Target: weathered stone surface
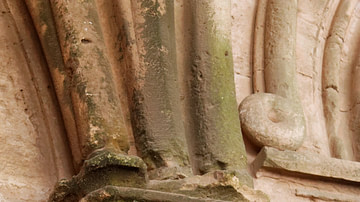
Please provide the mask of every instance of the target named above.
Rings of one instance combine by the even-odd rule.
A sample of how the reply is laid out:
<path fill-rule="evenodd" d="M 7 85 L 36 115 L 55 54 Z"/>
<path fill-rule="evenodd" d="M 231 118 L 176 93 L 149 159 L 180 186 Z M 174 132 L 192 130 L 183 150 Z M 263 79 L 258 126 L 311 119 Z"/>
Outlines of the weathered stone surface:
<path fill-rule="evenodd" d="M 243 100 L 239 107 L 241 126 L 244 133 L 246 135 L 259 146 L 271 146 L 282 150 L 286 149 L 291 150 L 297 150 L 301 145 L 305 136 L 305 121 L 300 107 L 294 102 L 286 98 L 272 94 L 264 93 L 258 93 L 249 96 Z"/>
<path fill-rule="evenodd" d="M 160 181 L 154 180 L 150 181 L 147 187 L 149 189 L 158 190 L 162 191 L 175 193 L 184 194 L 191 196 L 203 198 L 210 198 L 223 200 L 238 201 L 255 201 L 253 200 L 262 201 L 269 201 L 269 198 L 263 192 L 250 188 L 245 181 L 246 181 L 247 173 L 242 174 L 232 171 L 225 171 L 219 170 L 217 171 L 213 171 L 201 176 L 197 175 L 179 180 L 172 180 Z"/>
<path fill-rule="evenodd" d="M 95 0 L 70 1 L 66 0 L 1 0 L 0 5 L 0 130 L 0 201 L 43 201 L 48 197 L 52 185 L 61 178 L 73 175 L 71 160 L 80 168 L 92 152 L 103 146 L 121 150 L 120 156 L 95 152 L 75 180 L 60 181 L 61 188 L 72 189 L 75 202 L 87 193 L 105 185 L 131 186 L 144 181 L 144 176 L 138 174 L 140 159 L 128 161 L 126 135 L 133 139 L 131 129 L 137 129 L 138 150 L 131 153 L 142 157 L 153 169 L 148 173 L 173 193 L 200 198 L 195 194 L 212 195 L 200 197 L 216 198 L 214 193 L 230 197 L 222 200 L 231 200 L 239 190 L 226 182 L 214 180 L 212 175 L 190 177 L 184 170 L 192 167 L 195 172 L 206 172 L 213 170 L 246 168 L 245 159 L 240 159 L 239 144 L 231 145 L 235 133 L 241 142 L 240 133 L 231 131 L 238 130 L 236 108 L 230 108 L 232 96 L 227 89 L 233 88 L 230 67 L 234 62 L 236 95 L 238 102 L 253 92 L 268 92 L 288 98 L 303 107 L 307 136 L 297 152 L 313 152 L 305 170 L 300 162 L 304 162 L 302 154 L 294 154 L 282 168 L 263 167 L 253 179 L 244 172 L 237 174 L 239 181 L 253 180 L 255 188 L 266 192 L 272 201 L 357 201 L 360 194 L 359 183 L 342 177 L 350 177 L 342 172 L 352 166 L 334 167 L 331 159 L 321 159 L 320 164 L 313 163 L 319 155 L 357 161 L 360 159 L 360 87 L 359 49 L 360 41 L 360 4 L 358 0 L 236 0 L 226 1 L 148 0 L 144 1 L 118 0 L 111 1 Z M 317 166 L 327 169 L 324 165 L 342 170 L 336 177 L 324 177 L 324 173 L 309 174 Z M 251 163 L 259 151 L 246 137 L 247 160 Z M 94 138 L 90 147 L 86 144 L 89 121 Z M 196 143 L 192 138 L 201 130 L 204 135 Z M 258 200 L 260 196 L 255 194 L 253 198 L 241 192 L 250 201 Z M 136 107 L 145 113 L 131 114 Z M 140 79 L 146 71 L 150 70 L 146 80 Z M 145 193 L 153 184 L 135 194 Z M 189 150 L 190 163 L 186 159 L 187 145 Z M 153 127 L 138 127 L 146 122 Z M 185 196 L 173 200 L 188 201 Z M 193 99 L 189 99 L 191 94 L 201 95 Z M 209 9 L 202 9 L 209 4 L 215 5 Z M 72 150 L 72 157 L 68 153 L 69 143 Z M 123 133 L 115 128 L 121 124 Z M 183 89 L 177 90 L 176 81 Z M 183 133 L 188 136 L 186 144 Z M 144 90 L 141 96 L 137 90 Z M 140 85 L 133 88 L 136 81 Z M 96 110 L 86 110 L 89 106 Z M 185 123 L 185 131 L 180 127 Z"/>
<path fill-rule="evenodd" d="M 351 161 L 336 159 L 318 155 L 311 153 L 303 153 L 291 151 L 281 151 L 274 148 L 268 147 L 264 147 L 255 160 L 252 165 L 256 173 L 260 169 L 265 168 L 288 171 L 313 176 L 317 176 L 322 178 L 326 178 L 332 180 L 343 180 L 355 183 L 360 183 L 360 163 Z"/>
<path fill-rule="evenodd" d="M 136 0 L 138 1 L 131 1 L 131 8 L 134 24 L 134 29 L 136 44 L 138 48 L 138 58 L 133 58 L 137 65 L 133 67 L 133 81 L 128 84 L 131 114 L 131 118 L 136 146 L 140 155 L 147 164 L 149 169 L 158 172 L 157 169 L 166 170 L 173 170 L 177 168 L 183 172 L 182 175 L 192 175 L 190 166 L 189 157 L 185 136 L 185 129 L 182 121 L 181 108 L 181 104 L 179 94 L 179 87 L 176 62 L 176 52 L 174 18 L 174 1 L 168 1 Z M 158 177 L 155 173 L 149 177 Z M 177 178 L 176 174 L 173 178 Z"/>
<path fill-rule="evenodd" d="M 65 126 L 70 148 L 71 148 L 72 158 L 73 164 L 75 164 L 75 170 L 77 170 L 81 163 L 81 148 L 79 147 L 78 132 L 73 111 L 72 106 L 68 104 L 71 99 L 70 88 L 65 88 L 65 84 L 68 83 L 68 77 L 63 76 L 65 73 L 65 65 L 62 56 L 61 48 L 58 40 L 55 23 L 52 12 L 50 1 L 34 1 L 28 0 L 25 1 L 33 22 L 35 28 L 37 32 L 43 53 L 44 53 L 44 59 L 46 59 L 47 67 L 49 71 L 56 94 L 59 99 L 57 99 L 62 115 L 62 120 Z"/>
<path fill-rule="evenodd" d="M 297 8 L 297 0 L 267 0 L 267 4 L 265 13 L 264 52 L 264 70 L 265 88 L 266 92 L 276 94 L 290 99 L 295 102 L 299 102 L 296 74 L 296 42 Z"/>
<path fill-rule="evenodd" d="M 159 191 L 144 189 L 125 187 L 107 186 L 103 188 L 90 193 L 85 197 L 80 200 L 80 202 L 89 202 L 122 201 L 132 201 L 155 202 L 177 202 L 181 201 L 192 202 L 225 202 L 231 200 L 219 200 L 207 198 L 201 198 L 188 196 L 186 195 Z"/>
<path fill-rule="evenodd" d="M 187 13 L 190 25 L 185 31 L 190 41 L 185 54 L 189 57 L 188 66 L 184 66 L 185 70 L 184 83 L 184 91 L 187 92 L 184 97 L 185 121 L 188 133 L 188 141 L 192 151 L 192 161 L 195 172 L 203 174 L 216 170 L 246 170 L 246 154 L 244 144 L 241 136 L 241 132 L 238 115 L 235 110 L 237 106 L 235 92 L 231 39 L 231 1 L 227 0 L 222 1 L 213 0 L 209 1 L 190 1 L 186 8 L 191 11 Z"/>
<path fill-rule="evenodd" d="M 71 158 L 66 139 L 65 131 L 60 112 L 45 60 L 37 36 L 36 32 L 32 26 L 31 18 L 28 14 L 24 1 L 16 0 L 12 1 L 0 1 L 0 201 L 41 201 L 47 198 L 55 182 L 62 178 L 70 177 L 73 173 Z"/>
<path fill-rule="evenodd" d="M 254 82 L 254 89 L 257 93 L 264 88 L 267 93 L 271 93 L 287 99 L 283 101 L 274 98 L 270 99 L 262 98 L 265 109 L 260 106 L 258 114 L 249 113 L 263 120 L 261 117 L 267 116 L 278 127 L 273 127 L 273 123 L 265 123 L 264 125 L 253 123 L 246 123 L 247 128 L 249 133 L 251 133 L 250 139 L 258 145 L 267 145 L 276 147 L 280 149 L 287 149 L 296 150 L 301 146 L 306 132 L 305 127 L 305 122 L 301 103 L 298 94 L 298 88 L 296 76 L 296 70 L 297 66 L 296 57 L 296 41 L 297 9 L 298 5 L 296 0 L 270 0 L 259 2 L 256 23 L 254 43 L 254 50 L 257 51 L 254 55 L 254 66 L 253 70 Z M 268 100 L 270 105 L 275 105 L 280 106 L 287 102 L 285 108 L 271 106 L 268 111 Z M 262 109 L 265 113 L 261 114 Z M 288 122 L 283 120 L 289 119 Z M 260 72 L 263 71 L 263 76 Z M 277 100 L 274 102 L 270 100 Z"/>
<path fill-rule="evenodd" d="M 76 151 L 80 149 L 81 155 L 78 162 L 75 162 L 75 166 L 79 169 L 83 161 L 95 150 L 105 148 L 111 148 L 121 153 L 127 153 L 129 147 L 127 131 L 117 90 L 108 54 L 106 50 L 97 8 L 96 1 L 50 1 L 60 47 L 65 69 L 63 70 L 58 69 L 58 75 L 53 75 L 53 80 L 58 80 L 64 77 L 64 85 L 62 91 L 69 91 L 71 100 L 66 100 L 65 105 L 70 105 L 75 118 L 74 122 L 76 126 L 77 137 L 69 137 L 70 142 L 72 142 L 72 150 Z"/>
<path fill-rule="evenodd" d="M 351 83 L 353 74 L 352 65 L 346 61 L 352 60 L 347 56 L 351 55 L 349 51 L 358 52 L 358 45 L 357 47 L 353 45 L 344 43 L 347 33 L 349 38 L 354 37 L 353 42 L 355 44 L 359 44 L 358 39 L 360 35 L 351 33 L 349 28 L 351 23 L 352 12 L 358 12 L 359 10 L 355 11 L 356 6 L 358 8 L 357 1 L 340 1 L 332 22 L 332 26 L 329 32 L 328 38 L 325 45 L 324 54 L 324 59 L 322 75 L 323 75 L 322 84 L 322 91 L 325 119 L 326 117 L 326 126 L 329 139 L 330 150 L 332 157 L 350 160 L 355 160 L 360 151 L 358 146 L 353 146 L 351 140 L 352 136 L 358 139 L 359 129 L 353 128 L 349 130 L 349 127 L 344 122 L 350 122 L 351 112 L 355 102 L 350 100 L 352 99 L 344 100 L 346 91 L 351 92 L 350 88 L 354 88 L 353 84 Z M 356 90 L 353 90 L 353 97 L 356 98 Z M 360 80 L 358 78 L 353 80 Z M 360 158 L 357 158 L 358 162 Z"/>
<path fill-rule="evenodd" d="M 84 162 L 84 166 L 78 175 L 74 176 L 69 180 L 62 180 L 58 182 L 53 193 L 51 195 L 48 201 L 77 201 L 89 193 L 97 189 L 99 189 L 108 185 L 134 187 L 144 187 L 147 182 L 146 166 L 142 159 L 136 156 L 132 156 L 119 154 L 106 150 L 94 152 L 92 157 Z"/>
<path fill-rule="evenodd" d="M 106 151 L 100 153 L 85 163 L 85 169 L 71 180 L 67 181 L 64 180 L 59 182 L 49 201 L 76 201 L 82 198 L 81 201 L 131 201 L 135 200 L 146 201 L 256 201 L 262 201 L 266 202 L 270 200 L 263 192 L 255 190 L 242 183 L 243 179 L 239 174 L 231 171 L 214 171 L 202 176 L 194 176 L 178 180 L 151 180 L 148 184 L 144 184 L 146 181 L 146 175 L 144 179 L 144 164 L 137 158 L 127 156 L 115 155 Z"/>
<path fill-rule="evenodd" d="M 341 201 L 352 202 L 359 201 L 359 197 L 358 196 L 343 194 L 345 195 L 339 195 L 341 194 L 325 191 L 313 190 L 309 190 L 305 189 L 301 188 L 303 189 L 296 189 L 296 191 L 295 195 L 298 196 L 306 198 L 319 200 L 328 201 Z"/>

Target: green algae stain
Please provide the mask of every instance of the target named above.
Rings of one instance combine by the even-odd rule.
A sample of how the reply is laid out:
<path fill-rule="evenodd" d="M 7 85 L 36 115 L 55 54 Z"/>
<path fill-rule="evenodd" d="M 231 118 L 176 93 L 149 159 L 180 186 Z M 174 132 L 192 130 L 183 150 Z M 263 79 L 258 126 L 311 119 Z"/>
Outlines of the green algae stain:
<path fill-rule="evenodd" d="M 215 117 L 214 125 L 217 129 L 224 137 L 221 145 L 226 145 L 230 147 L 227 151 L 232 151 L 236 153 L 240 153 L 242 158 L 238 159 L 233 159 L 233 156 L 240 156 L 238 155 L 233 155 L 229 154 L 228 158 L 228 162 L 231 162 L 242 168 L 246 167 L 246 159 L 245 148 L 242 139 L 242 135 L 240 126 L 240 122 L 237 111 L 237 107 L 235 91 L 235 87 L 232 58 L 231 49 L 231 42 L 229 39 L 216 35 L 209 38 L 210 51 L 212 56 L 211 61 L 212 69 L 210 81 L 211 83 L 211 88 L 210 93 L 213 101 L 218 109 L 219 116 Z M 236 148 L 230 149 L 235 146 L 240 146 L 240 148 Z M 220 153 L 223 148 L 218 148 Z"/>
<path fill-rule="evenodd" d="M 38 5 L 40 26 L 46 26 L 46 28 L 43 34 L 38 37 L 42 38 L 43 43 L 42 44 L 49 67 L 54 68 L 58 68 L 60 73 L 64 73 L 64 65 L 61 50 L 57 36 L 56 29 L 52 14 L 51 7 L 48 1 L 39 1 Z"/>
<path fill-rule="evenodd" d="M 139 112 L 135 112 L 143 119 L 139 125 L 142 128 L 136 128 L 135 137 L 146 142 L 154 142 L 152 133 L 153 128 L 156 131 L 162 130 L 165 132 L 173 134 L 174 138 L 166 138 L 168 146 L 162 148 L 161 151 L 153 145 L 140 145 L 145 161 L 161 166 L 164 157 L 173 156 L 175 161 L 180 165 L 188 165 L 188 160 L 184 136 L 180 119 L 177 115 L 181 113 L 177 111 L 178 99 L 178 92 L 176 59 L 174 18 L 174 1 L 167 1 L 163 4 L 160 4 L 159 1 L 145 0 L 140 2 L 140 14 L 144 19 L 144 23 L 137 24 L 137 29 L 141 31 L 139 37 L 144 41 L 144 52 L 139 56 L 144 60 L 145 66 L 145 78 L 139 78 L 145 82 L 144 88 L 140 90 L 138 98 L 144 99 L 144 93 L 152 99 L 145 100 L 145 105 L 153 107 L 151 109 L 161 112 L 156 116 L 151 116 L 157 119 L 158 125 L 149 125 L 147 120 L 150 118 L 142 116 L 143 107 L 138 107 Z M 157 134 L 158 137 L 164 134 Z M 161 141 L 160 145 L 165 143 Z"/>
<path fill-rule="evenodd" d="M 196 15 L 199 19 L 195 19 L 194 25 L 200 26 L 192 28 L 196 36 L 193 38 L 195 46 L 193 46 L 194 52 L 192 56 L 193 63 L 192 70 L 192 80 L 191 87 L 193 106 L 196 110 L 192 112 L 197 122 L 195 127 L 198 132 L 199 143 L 204 146 L 198 149 L 203 161 L 201 165 L 205 172 L 215 169 L 244 169 L 246 166 L 246 155 L 241 133 L 240 123 L 237 111 L 232 56 L 231 50 L 232 50 L 229 33 L 222 33 L 217 27 L 219 22 L 214 21 L 213 13 L 215 12 L 211 6 L 204 3 L 199 8 Z M 202 45 L 197 47 L 198 43 Z"/>

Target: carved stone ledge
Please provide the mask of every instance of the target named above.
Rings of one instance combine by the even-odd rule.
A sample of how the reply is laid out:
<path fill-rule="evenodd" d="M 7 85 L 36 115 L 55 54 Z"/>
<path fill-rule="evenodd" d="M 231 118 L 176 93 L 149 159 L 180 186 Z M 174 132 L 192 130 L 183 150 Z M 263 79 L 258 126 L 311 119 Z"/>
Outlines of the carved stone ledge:
<path fill-rule="evenodd" d="M 101 201 L 154 201 L 152 202 L 161 201 L 175 202 L 182 201 L 192 201 L 196 202 L 209 201 L 255 201 L 262 201 L 266 202 L 270 200 L 267 195 L 260 191 L 254 190 L 242 182 L 242 178 L 234 171 L 230 171 L 220 170 L 211 172 L 201 176 L 191 176 L 183 179 L 171 180 L 155 180 L 145 181 L 145 177 L 141 182 L 141 172 L 137 172 L 131 173 L 122 165 L 113 169 L 117 170 L 111 172 L 102 170 L 111 168 L 114 164 L 107 164 L 107 168 L 102 166 L 98 167 L 99 163 L 84 164 L 86 165 L 79 175 L 68 181 L 60 181 L 57 186 L 49 201 L 80 201 L 84 202 Z M 109 161 L 97 156 L 93 158 L 102 159 L 101 161 L 91 159 L 91 162 L 104 162 Z M 96 169 L 89 169 L 90 165 L 96 164 Z M 109 157 L 112 159 L 118 157 L 111 157 L 106 153 L 106 159 Z M 140 175 L 135 179 L 136 174 Z M 135 165 L 131 163 L 130 166 Z"/>
<path fill-rule="evenodd" d="M 343 195 L 332 192 L 327 191 L 323 191 L 314 189 L 311 190 L 298 188 L 299 189 L 296 189 L 295 195 L 300 197 L 316 199 L 326 201 L 346 201 L 350 202 L 355 201 L 359 201 L 359 197 L 357 196 L 345 195 L 344 193 Z"/>
<path fill-rule="evenodd" d="M 216 170 L 218 171 L 213 171 L 201 176 L 199 175 L 193 176 L 178 180 L 151 180 L 147 187 L 149 189 L 179 194 L 183 194 L 194 197 L 198 197 L 204 199 L 208 198 L 212 199 L 230 201 L 269 201 L 268 196 L 262 192 L 254 189 L 247 183 L 246 179 L 247 175 L 246 176 L 242 175 L 240 171 L 222 170 Z"/>
<path fill-rule="evenodd" d="M 51 201 L 118 201 L 193 201 L 253 201 L 253 199 L 264 201 L 269 201 L 268 197 L 262 192 L 252 189 L 252 185 L 247 178 L 248 174 L 241 171 L 221 170 L 213 171 L 201 176 L 183 176 L 184 178 L 161 180 L 148 180 L 147 167 L 141 158 L 117 153 L 109 150 L 99 150 L 90 155 L 88 160 L 84 162 L 80 173 L 69 180 L 62 180 L 57 184 L 53 193 L 48 200 Z"/>
<path fill-rule="evenodd" d="M 358 184 L 360 183 L 360 163 L 358 162 L 349 161 L 326 157 L 311 153 L 303 153 L 292 151 L 284 150 L 286 151 L 281 151 L 277 149 L 269 147 L 263 147 L 262 149 L 254 161 L 252 165 L 254 171 L 257 175 L 258 171 L 262 169 L 275 170 L 288 172 L 297 174 L 301 174 L 333 181 L 345 181 Z"/>
<path fill-rule="evenodd" d="M 197 197 L 193 197 L 181 194 L 171 193 L 145 189 L 126 187 L 107 186 L 97 190 L 89 194 L 80 200 L 82 202 L 89 202 L 120 201 L 137 201 L 152 202 L 157 201 L 176 202 L 180 201 L 195 202 L 225 202 L 224 200 L 208 199 L 201 198 Z"/>
<path fill-rule="evenodd" d="M 145 188 L 124 187 L 114 186 L 106 186 L 90 193 L 80 200 L 83 202 L 102 201 L 165 201 L 172 202 L 184 201 L 195 202 L 216 201 L 220 202 L 231 201 L 269 201 L 269 198 L 261 191 L 254 190 L 241 182 L 235 171 L 226 171 L 220 170 L 218 171 L 214 171 L 201 176 L 193 176 L 182 179 L 174 180 L 151 180 Z"/>

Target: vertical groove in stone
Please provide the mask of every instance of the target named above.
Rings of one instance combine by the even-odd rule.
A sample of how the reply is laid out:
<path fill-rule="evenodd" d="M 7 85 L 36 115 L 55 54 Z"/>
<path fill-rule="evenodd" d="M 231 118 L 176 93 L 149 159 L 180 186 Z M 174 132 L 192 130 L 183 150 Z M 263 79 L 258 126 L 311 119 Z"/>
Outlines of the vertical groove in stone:
<path fill-rule="evenodd" d="M 104 41 L 100 24 L 96 4 L 93 0 L 87 1 L 51 1 L 52 10 L 54 15 L 59 40 L 65 65 L 64 72 L 61 76 L 66 78 L 63 84 L 64 89 L 70 89 L 71 100 L 67 100 L 66 105 L 72 105 L 77 128 L 82 159 L 84 159 L 95 150 L 105 148 L 119 152 L 126 153 L 128 149 L 128 144 L 126 127 L 124 123 L 123 115 L 110 64 L 104 48 Z"/>
<path fill-rule="evenodd" d="M 354 52 L 351 64 L 352 65 L 351 76 L 351 100 L 350 129 L 352 133 L 352 144 L 354 155 L 356 161 L 360 161 L 360 86 L 360 29 L 360 2 L 358 2 L 354 11 L 353 14 L 354 25 L 355 29 L 353 38 L 348 41 L 352 44 L 352 40 L 355 40 L 355 44 Z"/>
<path fill-rule="evenodd" d="M 24 71 L 32 78 L 32 82 L 31 83 L 33 87 L 35 95 L 33 95 L 37 100 L 38 101 L 37 105 L 37 110 L 39 110 L 38 116 L 42 117 L 43 121 L 44 129 L 40 129 L 40 128 L 37 129 L 39 133 L 43 134 L 47 134 L 47 143 L 50 148 L 50 156 L 52 163 L 49 162 L 49 165 L 53 167 L 50 169 L 50 172 L 54 172 L 57 177 L 59 174 L 59 172 L 56 160 L 55 159 L 55 149 L 52 143 L 53 143 L 49 126 L 49 121 L 50 120 L 46 119 L 44 104 L 41 96 L 39 91 L 39 87 L 38 80 L 33 77 L 35 77 L 34 72 L 34 67 L 31 63 L 28 53 L 26 52 L 24 43 L 21 43 L 20 50 L 21 48 L 22 55 L 26 61 L 26 68 L 24 68 Z M 19 21 L 16 21 L 15 17 L 13 13 L 14 13 L 16 9 L 11 10 L 9 7 L 9 3 L 13 5 L 14 5 L 15 0 L 10 2 L 6 2 L 5 6 L 10 10 L 11 14 L 11 18 L 10 22 L 11 22 L 15 25 L 14 29 L 19 40 L 19 41 L 24 40 L 21 34 L 22 32 L 19 31 Z"/>
<path fill-rule="evenodd" d="M 50 4 L 48 0 L 38 1 L 26 0 L 26 3 L 36 29 L 38 34 L 45 57 L 47 62 L 57 96 L 59 104 L 61 108 L 62 116 L 65 124 L 66 130 L 72 153 L 75 169 L 78 170 L 82 160 L 81 156 L 80 147 L 77 131 L 76 123 L 73 111 L 73 106 L 70 104 L 68 104 L 70 99 L 70 92 L 68 88 L 64 87 L 65 81 L 69 79 L 65 77 L 65 67 L 63 61 L 61 50 L 58 40 L 56 31 L 55 22 L 54 22 Z"/>
<path fill-rule="evenodd" d="M 163 168 L 189 168 L 189 160 L 183 123 L 181 118 L 180 99 L 180 95 L 176 62 L 176 55 L 174 23 L 174 2 L 171 0 L 157 1 L 149 0 L 139 1 L 132 1 L 133 18 L 135 26 L 135 33 L 139 59 L 139 63 L 133 71 L 135 76 L 134 83 L 129 84 L 133 88 L 131 93 L 132 104 L 131 109 L 134 134 L 138 151 L 150 169 Z"/>
<path fill-rule="evenodd" d="M 359 137 L 357 137 L 360 132 L 358 128 L 360 126 L 359 121 L 355 120 L 356 103 L 359 102 L 358 91 L 356 87 L 354 89 L 354 82 L 360 78 L 356 78 L 356 67 L 358 59 L 360 48 L 360 2 L 358 1 L 352 5 L 351 10 L 350 16 L 344 37 L 343 47 L 341 53 L 339 72 L 339 84 L 340 104 L 339 108 L 340 112 L 340 117 L 338 117 L 343 138 L 344 144 L 350 154 L 349 156 L 349 160 L 354 160 L 358 161 L 359 149 Z"/>
<path fill-rule="evenodd" d="M 253 72 L 253 89 L 255 93 L 260 92 L 265 92 L 264 68 L 264 48 L 265 26 L 265 20 L 266 14 L 267 0 L 257 0 L 257 9 L 255 19 L 255 26 L 253 36 L 253 51 L 252 60 L 253 60 L 252 64 Z"/>
<path fill-rule="evenodd" d="M 130 0 L 123 0 L 109 1 L 97 0 L 96 2 L 98 7 L 100 23 L 103 31 L 106 48 L 113 72 L 114 78 L 124 114 L 127 131 L 128 131 L 130 148 L 129 154 L 136 155 L 136 149 L 132 130 L 130 113 L 129 108 L 129 103 L 131 103 L 131 99 L 128 99 L 131 95 L 129 90 L 131 85 L 129 84 L 133 83 L 134 77 L 132 73 L 132 69 L 135 69 L 136 61 L 139 61 L 135 55 L 137 51 L 135 39 L 134 26 L 132 21 L 131 2 Z"/>
<path fill-rule="evenodd" d="M 352 98 L 353 108 L 351 112 L 350 124 L 350 128 L 353 133 L 352 139 L 353 141 L 352 145 L 354 153 L 355 159 L 356 161 L 360 161 L 360 109 L 360 88 L 359 90 L 360 82 L 360 55 L 358 50 L 357 62 L 353 69 L 352 74 L 353 72 L 352 81 L 352 94 L 353 94 Z"/>
<path fill-rule="evenodd" d="M 42 58 L 41 48 L 37 44 L 37 36 L 23 1 L 17 0 L 10 1 L 0 0 L 0 7 L 0 121 L 1 125 L 0 138 L 1 147 L 0 152 L 1 167 L 0 178 L 0 201 L 43 201 L 50 192 L 50 187 L 60 178 L 67 177 L 72 174 L 71 159 L 58 159 L 59 153 L 65 158 L 69 158 L 64 147 L 57 140 L 62 139 L 61 135 L 65 135 L 59 116 L 55 108 L 56 102 L 51 95 L 51 87 L 48 88 L 49 80 L 46 64 Z"/>
<path fill-rule="evenodd" d="M 190 31 L 191 41 L 191 46 L 189 52 L 191 61 L 190 66 L 183 66 L 191 70 L 183 70 L 190 75 L 185 75 L 187 82 L 187 90 L 190 94 L 185 97 L 185 104 L 190 106 L 185 106 L 185 113 L 189 118 L 188 123 L 191 139 L 193 143 L 192 147 L 196 169 L 201 173 L 205 173 L 216 170 L 236 170 L 241 172 L 246 169 L 246 155 L 240 127 L 240 122 L 238 117 L 234 83 L 233 62 L 232 62 L 230 1 L 218 1 L 191 1 L 187 12 L 192 14 Z"/>
<path fill-rule="evenodd" d="M 55 167 L 53 171 L 56 171 L 58 179 L 71 176 L 73 171 L 73 167 L 71 161 L 72 160 L 66 139 L 66 135 L 60 112 L 57 108 L 58 107 L 55 93 L 52 92 L 53 89 L 51 84 L 51 80 L 46 62 L 43 56 L 36 32 L 27 9 L 25 2 L 19 0 L 7 1 L 15 23 L 18 36 L 28 65 L 27 65 L 34 88 L 37 96 L 31 95 L 37 98 L 40 110 L 39 116 L 39 120 L 43 120 L 43 125 L 46 130 L 42 131 L 38 131 L 42 138 L 47 138 L 48 142 L 43 145 L 39 145 L 40 148 L 44 148 L 46 150 L 50 149 L 52 157 L 51 157 L 54 162 Z"/>
<path fill-rule="evenodd" d="M 0 21 L 0 27 L 4 29 L 0 34 L 0 58 L 7 58 L 0 63 L 1 88 L 0 92 L 1 114 L 1 123 L 3 128 L 7 128 L 7 131 L 1 130 L 1 139 L 2 147 L 8 150 L 10 157 L 15 157 L 17 153 L 24 152 L 23 147 L 29 147 L 25 151 L 35 155 L 25 154 L 23 160 L 27 163 L 32 163 L 36 158 L 40 161 L 29 166 L 32 171 L 43 171 L 40 166 L 47 164 L 49 169 L 44 172 L 44 179 L 38 179 L 34 180 L 37 186 L 47 184 L 46 180 L 55 181 L 57 176 L 57 168 L 53 148 L 43 150 L 42 146 L 50 143 L 47 124 L 43 112 L 38 90 L 33 78 L 32 64 L 25 50 L 19 30 L 18 21 L 15 20 L 14 9 L 10 9 L 8 0 L 2 0 L 0 3 L 1 16 Z M 2 172 L 9 174 L 8 168 L 13 167 L 12 163 L 16 166 L 12 172 L 19 172 L 18 167 L 25 166 L 20 163 L 13 162 L 20 159 L 6 159 L 6 154 L 3 153 L 4 149 L 1 149 L 1 157 L 3 167 Z M 40 174 L 36 173 L 29 173 L 26 177 L 30 178 Z M 1 182 L 5 181 L 3 174 L 0 177 Z M 37 155 L 41 152 L 49 152 L 43 155 Z M 10 127 L 19 127 L 14 130 Z M 15 146 L 20 147 L 18 152 Z M 17 114 L 8 113 L 16 111 Z M 17 140 L 17 145 L 12 144 Z M 25 131 L 28 134 L 20 134 Z M 22 190 L 23 187 L 16 186 Z M 23 176 L 20 176 L 20 183 Z M 36 137 L 44 135 L 46 137 Z M 9 148 L 8 145 L 14 146 Z"/>
<path fill-rule="evenodd" d="M 190 88 L 188 88 L 188 85 L 191 80 L 191 64 L 192 64 L 190 51 L 191 45 L 191 40 L 192 34 L 191 30 L 192 24 L 191 26 L 192 13 L 188 11 L 191 10 L 191 1 L 185 0 L 176 0 L 175 3 L 175 28 L 176 46 L 177 68 L 179 72 L 179 76 L 181 96 L 181 103 L 183 119 L 190 160 L 192 169 L 195 174 L 200 174 L 196 165 L 194 157 L 194 148 L 196 148 L 195 141 L 193 134 L 192 123 L 192 117 L 188 114 L 192 110 L 190 107 L 192 103 L 189 97 L 191 94 Z"/>
<path fill-rule="evenodd" d="M 345 35 L 340 62 L 340 72 L 339 76 L 340 84 L 339 92 L 341 95 L 341 102 L 340 111 L 343 116 L 340 119 L 343 135 L 345 138 L 345 145 L 349 150 L 351 153 L 351 160 L 360 161 L 360 136 L 359 138 L 360 131 L 359 112 L 358 110 L 360 102 L 360 90 L 358 81 L 360 80 L 358 69 L 360 54 L 360 2 L 358 1 L 353 3 L 351 10 L 352 10 Z M 346 122 L 347 124 L 341 124 Z"/>
<path fill-rule="evenodd" d="M 343 50 L 343 46 L 346 33 L 352 13 L 357 1 L 345 0 L 340 2 L 335 14 L 329 34 L 325 46 L 323 63 L 322 92 L 327 132 L 328 133 L 331 155 L 336 158 L 351 160 L 353 159 L 353 152 L 351 147 L 347 147 L 347 141 L 349 141 L 349 137 L 346 137 L 340 130 L 340 124 L 339 120 L 341 99 L 339 94 L 340 86 L 339 80 L 341 59 Z"/>

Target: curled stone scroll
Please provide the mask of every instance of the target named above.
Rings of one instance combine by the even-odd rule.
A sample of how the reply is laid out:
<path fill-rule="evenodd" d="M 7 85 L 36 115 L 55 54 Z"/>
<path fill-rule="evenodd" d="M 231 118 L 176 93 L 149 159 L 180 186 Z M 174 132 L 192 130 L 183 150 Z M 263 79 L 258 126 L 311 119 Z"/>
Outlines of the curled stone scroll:
<path fill-rule="evenodd" d="M 271 146 L 280 149 L 296 150 L 301 146 L 305 136 L 305 122 L 302 107 L 297 93 L 298 89 L 296 82 L 296 57 L 295 53 L 297 4 L 296 0 L 270 0 L 267 2 L 266 13 L 264 47 L 264 63 L 265 89 L 267 93 L 259 93 L 248 96 L 241 104 L 239 108 L 242 128 L 247 136 L 255 143 L 260 146 Z"/>

